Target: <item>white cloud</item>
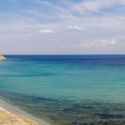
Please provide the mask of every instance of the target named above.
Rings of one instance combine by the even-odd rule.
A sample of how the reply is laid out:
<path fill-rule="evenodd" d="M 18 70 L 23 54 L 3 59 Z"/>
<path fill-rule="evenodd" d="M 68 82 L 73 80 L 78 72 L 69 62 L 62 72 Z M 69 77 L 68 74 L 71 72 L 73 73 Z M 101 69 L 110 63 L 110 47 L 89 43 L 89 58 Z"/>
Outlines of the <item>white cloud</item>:
<path fill-rule="evenodd" d="M 125 36 L 120 36 L 119 39 L 125 39 Z"/>
<path fill-rule="evenodd" d="M 71 48 L 90 48 L 88 47 L 97 48 L 112 48 L 117 46 L 115 45 L 120 45 L 117 43 L 117 39 L 112 39 L 108 40 L 104 39 L 98 39 L 96 40 L 92 41 L 94 42 L 86 42 L 82 44 L 75 45 L 71 45 Z"/>
<path fill-rule="evenodd" d="M 119 5 L 117 4 L 121 5 L 125 5 L 125 1 L 123 0 L 84 0 L 83 2 L 77 3 L 73 3 L 72 2 L 71 7 L 73 11 L 77 11 L 83 13 L 85 13 L 87 11 L 93 11 L 98 12 L 101 10 L 99 9 L 108 8 L 110 7 L 110 8 L 114 6 L 115 5 Z"/>
<path fill-rule="evenodd" d="M 95 41 L 93 42 L 99 46 L 106 46 L 115 45 L 117 43 L 117 39 L 112 39 L 108 40 L 104 39 L 98 39 Z"/>
<path fill-rule="evenodd" d="M 44 30 L 46 29 L 43 29 L 38 32 L 43 33 L 52 33 L 54 32 L 48 29 Z"/>
<path fill-rule="evenodd" d="M 117 43 L 117 39 L 112 39 L 111 41 L 110 39 L 110 44 L 114 44 L 113 45 Z"/>
<path fill-rule="evenodd" d="M 82 28 L 78 26 L 68 26 L 69 29 L 82 30 L 89 30 L 86 28 Z"/>
<path fill-rule="evenodd" d="M 34 2 L 39 4 L 50 5 L 51 5 L 51 3 L 47 1 L 35 0 Z"/>
<path fill-rule="evenodd" d="M 96 45 L 93 43 L 86 43 L 84 44 L 78 44 L 78 47 L 88 47 Z"/>
<path fill-rule="evenodd" d="M 100 8 L 102 8 L 107 5 L 111 5 L 119 2 L 119 4 L 124 4 L 125 2 L 124 3 L 125 0 L 103 0 L 105 1 L 99 0 L 86 0 L 82 2 L 75 3 L 71 2 L 65 6 L 56 5 L 51 3 L 39 0 L 35 0 L 35 2 L 41 2 L 44 4 L 48 5 L 47 8 L 51 6 L 51 8 L 55 8 L 53 14 L 42 13 L 45 11 L 40 11 L 40 9 L 36 10 L 38 9 L 29 10 L 23 9 L 22 12 L 24 12 L 30 16 L 26 17 L 25 15 L 16 14 L 8 15 L 9 13 L 7 15 L 3 13 L 5 19 L 9 17 L 12 20 L 7 19 L 7 21 L 1 21 L 0 24 L 0 31 L 3 32 L 9 32 L 11 31 L 16 32 L 20 31 L 23 32 L 27 32 L 31 33 L 28 31 L 34 32 L 38 32 L 39 28 L 44 28 L 42 29 L 49 28 L 54 30 L 54 31 L 62 29 L 65 27 L 70 26 L 67 28 L 77 30 L 81 30 L 94 29 L 96 33 L 97 32 L 96 28 L 103 29 L 107 29 L 105 28 L 112 29 L 125 29 L 125 25 L 124 24 L 125 20 L 125 16 L 121 13 L 121 15 L 114 14 L 113 11 L 108 11 L 108 13 L 107 15 L 103 13 L 99 16 L 96 15 L 92 16 L 91 17 L 91 12 L 86 11 L 89 16 L 77 16 L 77 14 L 74 14 L 78 8 L 83 8 L 87 10 L 94 8 L 91 10 L 97 10 Z M 39 18 L 41 18 L 41 20 L 44 20 L 44 23 L 37 23 L 39 22 Z M 32 18 L 30 14 L 37 16 L 37 18 Z M 62 20 L 58 22 L 54 22 L 55 18 L 57 20 Z M 79 24 L 79 26 L 74 26 L 77 24 Z M 85 26 L 86 28 L 81 28 Z M 80 14 L 79 10 L 78 12 L 79 14 L 78 15 Z M 47 22 L 49 19 L 49 23 Z M 51 25 L 51 27 L 49 26 L 47 25 Z M 44 32 L 43 30 L 42 33 Z M 52 23 L 51 21 L 52 19 Z"/>

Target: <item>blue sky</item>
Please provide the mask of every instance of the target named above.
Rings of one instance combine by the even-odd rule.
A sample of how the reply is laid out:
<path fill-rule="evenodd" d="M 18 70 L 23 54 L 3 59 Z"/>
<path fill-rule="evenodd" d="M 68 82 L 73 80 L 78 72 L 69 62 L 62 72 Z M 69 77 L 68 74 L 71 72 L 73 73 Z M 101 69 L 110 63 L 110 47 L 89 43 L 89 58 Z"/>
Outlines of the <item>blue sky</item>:
<path fill-rule="evenodd" d="M 125 54 L 125 0 L 62 0 L 4 0 L 0 0 L 0 54 Z"/>

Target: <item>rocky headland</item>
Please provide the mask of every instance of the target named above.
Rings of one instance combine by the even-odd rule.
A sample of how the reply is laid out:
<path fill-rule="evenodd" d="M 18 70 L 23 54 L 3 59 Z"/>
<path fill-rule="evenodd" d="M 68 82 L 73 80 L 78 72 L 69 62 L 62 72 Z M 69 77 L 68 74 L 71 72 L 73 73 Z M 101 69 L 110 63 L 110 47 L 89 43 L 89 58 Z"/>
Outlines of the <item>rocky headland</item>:
<path fill-rule="evenodd" d="M 0 60 L 6 59 L 4 56 L 0 55 Z"/>

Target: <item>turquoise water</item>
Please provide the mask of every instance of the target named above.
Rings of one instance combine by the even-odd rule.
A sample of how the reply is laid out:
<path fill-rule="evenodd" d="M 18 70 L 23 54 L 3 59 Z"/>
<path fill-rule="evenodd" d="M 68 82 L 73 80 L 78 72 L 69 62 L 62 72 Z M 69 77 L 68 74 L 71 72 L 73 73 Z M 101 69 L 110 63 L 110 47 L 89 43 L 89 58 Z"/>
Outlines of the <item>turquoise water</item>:
<path fill-rule="evenodd" d="M 75 124 L 81 125 L 79 124 L 96 124 L 94 125 L 108 124 L 124 124 L 125 112 L 123 112 L 125 108 L 125 55 L 86 55 L 58 56 L 45 56 L 41 55 L 33 56 L 20 56 L 16 55 L 10 56 L 6 55 L 7 59 L 0 62 L 0 96 L 11 101 L 15 105 L 21 109 L 28 112 L 36 117 L 41 118 L 47 120 L 52 123 L 57 124 L 62 124 L 66 125 Z"/>

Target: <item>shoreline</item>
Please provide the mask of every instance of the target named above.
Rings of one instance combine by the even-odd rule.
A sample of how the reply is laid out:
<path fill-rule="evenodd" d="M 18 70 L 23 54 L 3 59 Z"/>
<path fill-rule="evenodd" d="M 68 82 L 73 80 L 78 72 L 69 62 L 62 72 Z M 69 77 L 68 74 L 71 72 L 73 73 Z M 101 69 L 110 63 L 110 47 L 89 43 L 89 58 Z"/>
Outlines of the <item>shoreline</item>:
<path fill-rule="evenodd" d="M 52 124 L 48 123 L 45 121 L 41 119 L 39 119 L 35 117 L 30 114 L 28 114 L 28 113 L 21 110 L 16 107 L 13 106 L 8 104 L 7 102 L 0 98 L 0 125 L 23 125 L 21 124 L 26 125 L 50 125 Z"/>
<path fill-rule="evenodd" d="M 33 121 L 30 119 L 26 117 L 22 116 L 18 116 L 11 113 L 1 107 L 0 108 L 0 124 L 3 125 L 22 125 L 20 124 L 27 125 L 39 125 L 34 121 Z"/>

